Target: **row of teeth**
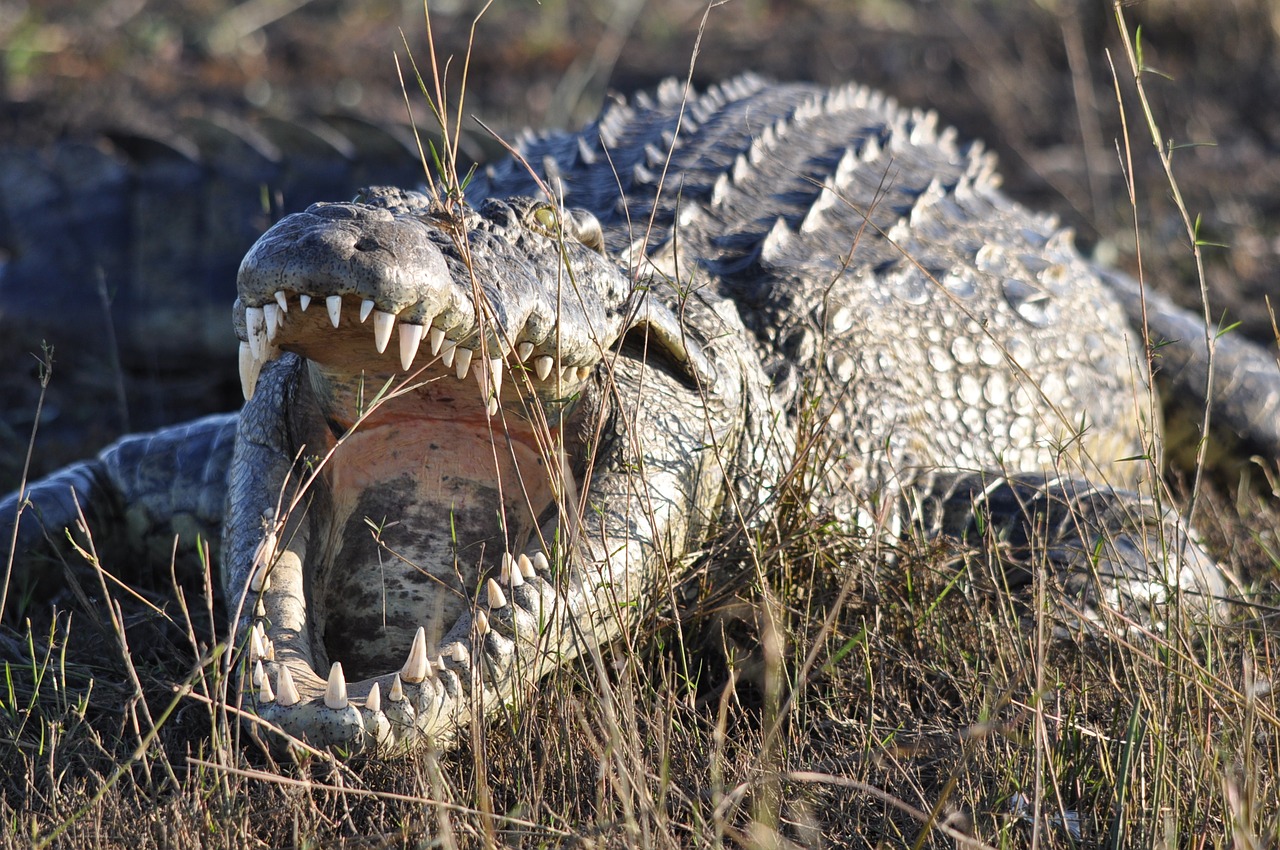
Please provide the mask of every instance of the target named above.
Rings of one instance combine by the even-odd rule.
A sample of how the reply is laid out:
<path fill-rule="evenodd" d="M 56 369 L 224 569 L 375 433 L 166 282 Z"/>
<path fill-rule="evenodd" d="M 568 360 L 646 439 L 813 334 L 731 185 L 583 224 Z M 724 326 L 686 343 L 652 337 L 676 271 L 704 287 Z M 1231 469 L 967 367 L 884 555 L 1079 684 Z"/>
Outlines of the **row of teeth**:
<path fill-rule="evenodd" d="M 255 622 L 249 636 L 249 657 L 252 668 L 252 684 L 257 688 L 259 705 L 273 704 L 286 708 L 296 705 L 302 700 L 287 665 L 278 664 L 277 685 L 273 690 L 263 662 L 275 662 L 275 648 L 260 619 Z M 394 676 L 386 698 L 393 703 L 405 700 L 403 683 L 418 684 L 448 669 L 445 655 L 430 659 L 427 652 L 425 628 L 418 627 L 404 665 Z M 516 558 L 504 553 L 500 580 L 513 588 L 521 586 L 540 571 L 547 571 L 549 563 L 545 555 L 539 551 L 532 558 L 523 554 Z M 340 711 L 352 705 L 347 693 L 347 685 L 341 664 L 335 661 L 331 666 L 323 701 L 327 708 Z M 507 596 L 498 581 L 490 578 L 485 585 L 489 610 L 500 610 L 508 604 Z M 382 710 L 380 683 L 374 682 L 362 706 L 367 712 L 376 713 Z M 469 652 L 463 644 L 454 642 L 448 651 L 448 659 L 461 666 L 469 664 Z M 473 616 L 477 636 L 482 637 L 490 631 L 489 617 L 484 610 L 476 610 Z"/>
<path fill-rule="evenodd" d="M 424 324 L 397 322 L 395 314 L 376 309 L 372 299 L 364 299 L 359 310 L 359 321 L 364 324 L 372 315 L 375 349 L 380 355 L 386 351 L 393 331 L 398 323 L 400 363 L 405 372 L 410 369 L 426 337 L 432 357 L 438 357 L 444 368 L 453 368 L 458 379 L 465 379 L 469 373 L 476 352 L 447 337 L 443 329 Z M 260 307 L 247 307 L 245 313 L 248 340 L 240 344 L 240 376 L 245 399 L 251 399 L 261 367 L 279 354 L 274 341 L 289 311 L 288 293 L 281 290 L 274 293 L 275 300 Z M 540 382 L 554 381 L 563 384 L 575 384 L 586 380 L 592 370 L 590 366 L 557 365 L 555 358 L 549 355 L 532 356 L 536 346 L 524 340 L 515 346 L 514 352 L 519 364 L 529 363 L 528 370 Z M 489 414 L 495 413 L 503 379 L 503 357 L 494 357 L 478 362 L 476 373 L 483 395 L 489 399 Z M 341 322 L 342 295 L 332 295 L 325 298 L 326 308 L 332 326 L 337 329 Z M 311 304 L 312 295 L 299 294 L 299 310 L 305 312 Z"/>

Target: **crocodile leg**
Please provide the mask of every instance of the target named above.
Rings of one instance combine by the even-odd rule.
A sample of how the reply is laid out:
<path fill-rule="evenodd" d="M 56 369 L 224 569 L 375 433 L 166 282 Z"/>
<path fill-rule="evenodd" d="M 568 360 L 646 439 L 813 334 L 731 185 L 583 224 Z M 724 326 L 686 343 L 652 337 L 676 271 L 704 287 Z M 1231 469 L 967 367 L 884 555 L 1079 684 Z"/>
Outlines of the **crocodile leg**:
<path fill-rule="evenodd" d="M 907 510 L 914 526 L 932 538 L 946 538 L 986 548 L 997 546 L 1005 563 L 1027 566 L 1042 558 L 1059 593 L 1060 613 L 1069 620 L 1100 623 L 1117 615 L 1138 630 L 1160 623 L 1166 605 L 1177 596 L 1190 609 L 1219 615 L 1229 587 L 1223 571 L 1197 544 L 1193 533 L 1172 509 L 1131 491 L 1093 485 L 1082 479 L 1041 473 L 1003 474 L 966 472 L 931 476 L 907 493 Z"/>

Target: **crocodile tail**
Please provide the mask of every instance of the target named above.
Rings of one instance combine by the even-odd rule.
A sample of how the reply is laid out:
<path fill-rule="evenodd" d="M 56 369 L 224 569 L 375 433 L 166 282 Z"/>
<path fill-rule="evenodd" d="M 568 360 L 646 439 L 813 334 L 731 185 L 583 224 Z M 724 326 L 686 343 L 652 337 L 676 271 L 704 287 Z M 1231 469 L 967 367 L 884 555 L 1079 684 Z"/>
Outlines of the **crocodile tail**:
<path fill-rule="evenodd" d="M 62 571 L 49 565 L 64 562 L 87 589 L 98 586 L 83 555 L 90 554 L 105 568 L 128 583 L 157 587 L 168 586 L 170 563 L 183 583 L 201 579 L 205 548 L 216 557 L 226 493 L 226 481 L 239 417 L 224 413 L 156 432 L 123 438 L 92 459 L 76 463 L 0 500 L 0 576 L 9 578 L 4 586 L 9 612 L 23 599 L 43 599 L 63 585 Z M 136 572 L 153 563 L 160 575 L 148 576 Z M 85 535 L 85 528 L 94 529 L 92 539 Z"/>
<path fill-rule="evenodd" d="M 1169 298 L 1149 288 L 1143 289 L 1131 276 L 1101 268 L 1098 273 L 1121 300 L 1132 328 L 1146 327 L 1153 358 L 1153 369 L 1170 413 L 1170 430 L 1173 434 L 1186 429 L 1197 441 L 1205 402 L 1211 403 L 1211 440 L 1234 457 L 1246 457 L 1251 453 L 1273 460 L 1280 458 L 1280 342 L 1266 347 L 1235 333 L 1222 333 L 1216 326 L 1209 328 L 1214 338 L 1212 390 L 1206 397 L 1210 365 L 1204 319 L 1176 305 Z"/>

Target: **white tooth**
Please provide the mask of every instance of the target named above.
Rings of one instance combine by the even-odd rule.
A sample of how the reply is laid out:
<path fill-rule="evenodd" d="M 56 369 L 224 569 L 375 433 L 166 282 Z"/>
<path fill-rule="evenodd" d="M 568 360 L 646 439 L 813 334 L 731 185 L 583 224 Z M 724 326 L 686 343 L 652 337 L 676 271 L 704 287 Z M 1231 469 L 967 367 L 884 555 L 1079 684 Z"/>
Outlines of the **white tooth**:
<path fill-rule="evenodd" d="M 324 700 L 326 706 L 331 709 L 338 710 L 346 708 L 349 703 L 345 679 L 340 662 L 334 662 L 331 667 Z"/>
<path fill-rule="evenodd" d="M 438 655 L 434 663 L 435 668 L 437 669 L 442 673 L 446 671 L 447 667 L 443 655 Z M 464 649 L 458 644 L 450 656 L 461 656 L 462 659 L 465 659 L 466 654 Z"/>
<path fill-rule="evenodd" d="M 583 366 L 578 368 L 577 373 L 577 382 L 585 382 L 590 376 L 592 374 L 593 368 L 589 366 Z"/>
<path fill-rule="evenodd" d="M 442 347 L 440 354 L 441 363 L 446 368 L 453 366 L 455 354 L 457 349 L 457 343 L 447 338 Z"/>
<path fill-rule="evenodd" d="M 506 606 L 507 602 L 506 597 L 499 584 L 491 578 L 489 578 L 486 585 L 488 602 L 491 609 L 500 609 Z M 483 614 L 482 611 L 477 613 Z"/>
<path fill-rule="evenodd" d="M 403 687 L 400 676 L 397 672 L 393 677 L 393 681 L 388 693 L 387 699 L 392 702 L 399 702 L 404 700 Z"/>
<path fill-rule="evenodd" d="M 264 647 L 265 645 L 264 660 L 270 662 L 274 662 L 276 659 L 276 655 L 274 649 L 274 642 L 269 638 L 264 638 Z"/>
<path fill-rule="evenodd" d="M 400 355 L 402 367 L 406 372 L 410 369 L 419 349 L 425 331 L 425 326 L 401 322 L 399 328 Z"/>
<path fill-rule="evenodd" d="M 262 307 L 248 307 L 245 311 L 245 316 L 248 339 L 254 358 L 262 359 L 267 335 L 265 315 Z"/>
<path fill-rule="evenodd" d="M 326 298 L 326 307 L 331 323 L 334 328 L 338 328 L 340 324 L 342 300 L 341 295 L 331 295 Z"/>
<path fill-rule="evenodd" d="M 273 341 L 277 333 L 281 320 L 279 306 L 273 302 L 269 302 L 263 306 L 263 310 L 267 342 Z"/>
<path fill-rule="evenodd" d="M 428 665 L 426 649 L 425 631 L 423 627 L 419 627 L 415 633 L 407 659 L 400 673 L 403 680 L 412 683 L 422 682 L 428 675 Z"/>
<path fill-rule="evenodd" d="M 429 334 L 431 350 L 433 356 L 438 355 L 446 337 L 443 329 L 432 327 Z"/>
<path fill-rule="evenodd" d="M 533 363 L 535 373 L 539 380 L 545 381 L 550 374 L 554 365 L 554 361 L 552 357 L 548 355 L 544 355 L 534 359 Z"/>
<path fill-rule="evenodd" d="M 515 561 L 512 555 L 508 552 L 504 552 L 501 559 L 500 576 L 502 582 L 508 582 L 515 568 Z"/>
<path fill-rule="evenodd" d="M 381 703 L 380 684 L 376 682 L 372 685 L 366 698 L 365 707 L 369 712 L 378 713 L 381 709 Z"/>
<path fill-rule="evenodd" d="M 451 653 L 452 660 L 460 664 L 466 664 L 468 660 L 468 653 L 466 647 L 459 643 L 452 646 Z"/>
<path fill-rule="evenodd" d="M 268 572 L 270 567 L 270 563 L 265 563 L 255 569 L 250 580 L 250 590 L 255 593 L 265 593 L 270 587 L 270 578 Z"/>
<path fill-rule="evenodd" d="M 264 674 L 259 685 L 259 703 L 270 703 L 275 700 L 275 696 L 270 684 L 269 678 Z"/>
<path fill-rule="evenodd" d="M 379 354 L 384 352 L 388 345 L 395 323 L 395 314 L 379 310 L 374 315 L 374 328 L 375 346 Z"/>
<path fill-rule="evenodd" d="M 494 398 L 500 397 L 503 378 L 503 360 L 500 358 L 491 358 L 488 362 L 488 375 L 492 385 L 492 393 Z"/>
<path fill-rule="evenodd" d="M 474 615 L 473 619 L 476 627 L 477 634 L 482 637 L 490 632 L 490 625 L 488 615 L 482 610 L 477 610 Z"/>
<path fill-rule="evenodd" d="M 274 294 L 275 300 L 279 306 L 280 311 L 283 313 L 287 313 L 289 309 L 287 295 L 283 290 L 277 290 Z"/>
<path fill-rule="evenodd" d="M 527 361 L 534 350 L 534 343 L 526 341 L 518 344 L 516 348 L 518 360 L 523 363 Z"/>
<path fill-rule="evenodd" d="M 525 583 L 525 578 L 522 572 L 522 568 L 518 566 L 513 561 L 509 582 L 512 588 L 519 587 Z"/>
<path fill-rule="evenodd" d="M 251 661 L 257 661 L 265 655 L 265 647 L 262 640 L 262 635 L 256 627 L 250 631 L 249 644 L 249 656 Z M 258 684 L 259 680 L 255 678 L 254 685 Z"/>
<path fill-rule="evenodd" d="M 527 555 L 522 553 L 517 560 L 517 565 L 522 576 L 527 579 L 535 576 L 534 566 Z"/>
<path fill-rule="evenodd" d="M 246 401 L 251 399 L 256 388 L 256 384 L 263 364 L 253 353 L 250 343 L 242 341 L 239 346 L 238 366 L 242 392 Z"/>
<path fill-rule="evenodd" d="M 359 311 L 359 322 L 364 323 L 372 312 L 374 308 L 374 302 L 370 299 L 363 299 Z"/>
<path fill-rule="evenodd" d="M 538 571 L 545 571 L 549 569 L 549 562 L 546 556 L 543 552 L 536 552 L 532 559 L 533 568 Z"/>
<path fill-rule="evenodd" d="M 299 297 L 300 311 L 305 312 L 308 308 L 312 300 L 312 296 L 305 294 L 301 294 Z"/>
<path fill-rule="evenodd" d="M 499 407 L 499 402 L 497 398 L 493 397 L 488 402 L 486 410 L 488 416 L 492 417 L 497 414 Z"/>
<path fill-rule="evenodd" d="M 474 353 L 471 349 L 465 348 L 456 348 L 455 359 L 456 375 L 459 380 L 465 379 L 468 373 L 471 361 Z"/>
<path fill-rule="evenodd" d="M 266 616 L 265 606 L 260 596 L 259 598 L 255 600 L 254 607 L 254 617 L 259 618 L 265 618 Z"/>
<path fill-rule="evenodd" d="M 260 687 L 265 678 L 264 670 L 262 662 L 260 660 L 255 661 L 251 676 L 251 681 L 255 687 Z"/>
<path fill-rule="evenodd" d="M 280 706 L 287 707 L 294 705 L 300 701 L 300 697 L 293 681 L 292 676 L 287 666 L 281 665 L 278 678 L 278 702 Z"/>

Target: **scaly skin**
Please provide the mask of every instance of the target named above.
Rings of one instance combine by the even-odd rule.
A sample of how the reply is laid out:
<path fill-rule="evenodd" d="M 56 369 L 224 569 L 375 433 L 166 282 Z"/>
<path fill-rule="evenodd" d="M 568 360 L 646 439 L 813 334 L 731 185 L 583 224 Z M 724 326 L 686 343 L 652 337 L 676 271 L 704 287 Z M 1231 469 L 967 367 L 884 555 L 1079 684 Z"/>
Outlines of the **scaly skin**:
<path fill-rule="evenodd" d="M 246 706 L 290 733 L 320 745 L 391 750 L 448 740 L 472 718 L 520 701 L 543 675 L 635 626 L 661 585 L 724 515 L 760 523 L 798 450 L 795 430 L 803 415 L 822 423 L 835 450 L 814 477 L 813 498 L 838 517 L 895 537 L 912 527 L 929 536 L 1000 545 L 1011 562 L 1045 559 L 1067 618 L 1141 629 L 1176 596 L 1212 612 L 1225 592 L 1224 576 L 1173 512 L 1138 494 L 1158 471 L 1159 414 L 1150 407 L 1147 355 L 1129 321 L 1142 314 L 1128 281 L 1089 265 L 1052 220 L 1030 213 L 999 194 L 988 157 L 937 129 L 933 116 L 902 110 L 871 91 L 766 84 L 746 76 L 687 103 L 675 85 L 611 111 L 582 133 L 539 136 L 467 187 L 469 206 L 393 189 L 370 190 L 357 203 L 317 205 L 267 232 L 242 262 L 235 316 L 246 405 L 237 423 L 211 420 L 191 433 L 214 441 L 237 429 L 220 557 L 225 592 L 244 661 Z M 1279 452 L 1280 378 L 1266 371 L 1267 353 L 1234 340 L 1219 351 L 1226 424 L 1265 450 Z M 30 494 L 49 525 L 69 524 L 54 490 L 73 479 L 91 505 L 131 505 L 144 493 L 120 461 L 139 444 L 132 440 Z M 1161 302 L 1146 314 L 1154 334 L 1186 336 L 1186 315 Z M 206 505 L 220 478 L 206 467 L 192 486 Z M 161 432 L 146 443 L 174 456 L 176 439 Z M 1176 349 L 1193 366 L 1201 355 L 1185 342 Z"/>

